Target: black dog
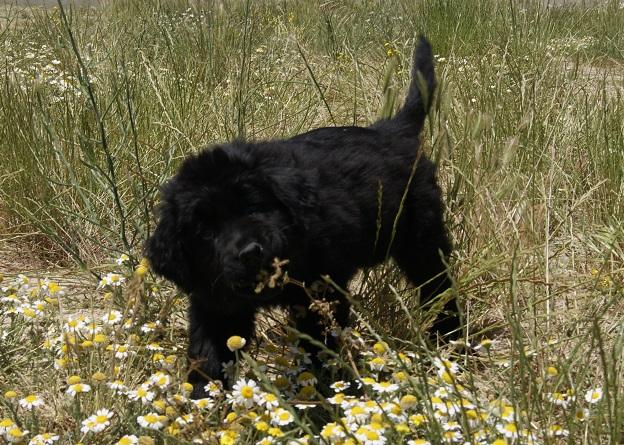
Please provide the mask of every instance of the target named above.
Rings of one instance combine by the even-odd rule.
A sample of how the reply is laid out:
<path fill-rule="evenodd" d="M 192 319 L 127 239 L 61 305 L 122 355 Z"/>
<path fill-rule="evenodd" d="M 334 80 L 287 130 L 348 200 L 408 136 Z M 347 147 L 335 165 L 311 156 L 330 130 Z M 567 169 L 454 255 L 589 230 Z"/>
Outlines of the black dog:
<path fill-rule="evenodd" d="M 343 289 L 359 268 L 377 265 L 391 256 L 414 285 L 421 286 L 421 303 L 450 287 L 445 264 L 451 249 L 443 221 L 443 208 L 434 165 L 419 151 L 419 136 L 436 86 L 431 48 L 426 38 L 421 38 L 415 50 L 411 83 L 406 101 L 395 117 L 379 121 L 368 127 L 341 127 L 321 128 L 289 139 L 251 143 L 239 141 L 213 147 L 185 160 L 177 174 L 163 187 L 159 224 L 147 244 L 147 256 L 155 272 L 171 280 L 190 295 L 190 359 L 200 365 L 188 375 L 196 397 L 201 395 L 207 378 L 223 378 L 221 364 L 234 356 L 226 347 L 226 340 L 233 335 L 252 337 L 256 312 L 262 306 L 309 306 L 310 300 L 300 287 L 292 285 L 255 292 L 259 271 L 269 271 L 274 258 L 287 259 L 289 276 L 309 284 L 326 274 Z M 455 300 L 450 300 L 434 325 L 434 331 L 444 334 L 457 330 L 459 326 Z M 296 329 L 321 339 L 320 316 L 313 310 L 295 319 Z M 348 322 L 349 302 L 338 292 L 333 292 L 335 322 L 344 325 Z"/>

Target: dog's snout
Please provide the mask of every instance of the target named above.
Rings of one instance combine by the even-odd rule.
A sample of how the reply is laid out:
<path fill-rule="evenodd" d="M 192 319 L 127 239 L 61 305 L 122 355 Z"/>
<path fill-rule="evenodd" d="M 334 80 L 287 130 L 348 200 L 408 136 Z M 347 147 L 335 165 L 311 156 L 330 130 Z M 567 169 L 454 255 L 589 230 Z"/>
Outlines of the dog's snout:
<path fill-rule="evenodd" d="M 252 242 L 248 244 L 240 251 L 238 256 L 241 261 L 245 263 L 259 259 L 263 251 L 262 245 L 256 242 Z"/>

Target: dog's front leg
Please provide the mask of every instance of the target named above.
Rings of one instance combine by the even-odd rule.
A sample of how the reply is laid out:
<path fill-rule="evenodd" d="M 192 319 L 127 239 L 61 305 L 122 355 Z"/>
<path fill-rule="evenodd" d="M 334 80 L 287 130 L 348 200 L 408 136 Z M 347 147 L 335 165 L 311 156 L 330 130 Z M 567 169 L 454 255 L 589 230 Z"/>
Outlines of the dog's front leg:
<path fill-rule="evenodd" d="M 215 308 L 208 312 L 203 305 L 191 302 L 189 313 L 189 346 L 188 350 L 189 366 L 188 380 L 193 386 L 192 399 L 206 397 L 205 385 L 211 380 L 222 380 L 226 387 L 231 387 L 232 383 L 223 372 L 223 364 L 234 359 L 234 353 L 227 348 L 226 342 L 229 337 L 236 335 L 249 339 L 253 332 L 255 312 L 249 312 L 230 314 L 225 314 Z"/>

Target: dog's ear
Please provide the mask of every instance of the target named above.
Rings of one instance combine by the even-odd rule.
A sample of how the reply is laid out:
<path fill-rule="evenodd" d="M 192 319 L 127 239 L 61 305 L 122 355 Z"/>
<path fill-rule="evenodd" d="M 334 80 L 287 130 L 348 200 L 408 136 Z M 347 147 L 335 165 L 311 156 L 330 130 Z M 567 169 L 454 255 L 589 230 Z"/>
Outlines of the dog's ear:
<path fill-rule="evenodd" d="M 269 185 L 276 198 L 289 209 L 294 216 L 301 215 L 310 215 L 314 210 L 318 201 L 317 197 L 318 189 L 318 172 L 315 170 L 305 170 L 293 168 L 275 168 L 268 171 L 268 178 Z"/>
<path fill-rule="evenodd" d="M 158 274 L 172 281 L 187 293 L 192 289 L 190 268 L 184 250 L 182 238 L 185 235 L 178 230 L 177 220 L 177 216 L 171 208 L 165 206 L 160 209 L 160 221 L 154 232 L 147 241 L 145 247 L 145 254 L 150 263 L 152 270 Z"/>

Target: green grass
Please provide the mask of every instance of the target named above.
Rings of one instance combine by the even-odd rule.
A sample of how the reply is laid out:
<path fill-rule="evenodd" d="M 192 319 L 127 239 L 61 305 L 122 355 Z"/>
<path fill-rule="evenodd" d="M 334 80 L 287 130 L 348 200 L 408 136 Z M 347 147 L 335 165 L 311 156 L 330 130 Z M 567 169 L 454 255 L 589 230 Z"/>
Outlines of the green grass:
<path fill-rule="evenodd" d="M 289 136 L 321 125 L 365 125 L 393 109 L 405 94 L 414 39 L 421 32 L 429 37 L 437 55 L 438 91 L 423 140 L 427 154 L 438 161 L 454 246 L 455 291 L 465 305 L 469 341 L 497 340 L 487 355 L 455 355 L 473 394 L 484 400 L 504 400 L 521 414 L 517 422 L 534 428 L 545 443 L 620 443 L 623 429 L 622 389 L 624 238 L 624 11 L 616 0 L 595 8 L 543 8 L 540 2 L 438 0 L 426 2 L 396 0 L 389 2 L 200 2 L 111 1 L 97 9 L 34 9 L 23 12 L 3 5 L 0 32 L 0 160 L 0 239 L 20 237 L 43 259 L 65 266 L 76 263 L 98 276 L 110 269 L 100 265 L 125 252 L 139 259 L 141 244 L 155 224 L 151 211 L 158 198 L 158 188 L 188 153 L 233 138 L 259 139 Z M 420 349 L 419 317 L 398 274 L 391 267 L 368 271 L 353 287 L 359 298 L 362 330 L 367 338 L 383 339 L 396 350 L 415 350 L 429 358 L 405 371 L 420 378 L 417 391 L 425 392 L 431 354 Z M 59 401 L 55 413 L 75 428 L 75 410 L 59 393 L 68 374 L 84 368 L 90 373 L 112 366 L 108 356 L 80 356 L 82 368 L 55 371 L 40 349 L 41 335 L 29 336 L 32 326 L 0 303 L 0 325 L 12 341 L 0 345 L 8 358 L 0 358 L 0 390 L 22 387 L 24 393 L 48 391 L 47 401 Z M 100 293 L 83 287 L 44 323 L 57 323 L 77 313 L 101 314 Z M 575 403 L 582 407 L 585 389 L 602 386 L 605 396 L 586 422 L 574 420 Z M 123 371 L 128 384 L 136 385 L 149 375 L 143 357 Z M 577 401 L 564 410 L 548 401 L 546 394 L 575 389 Z M 24 356 L 44 366 L 52 383 L 29 371 Z M 173 326 L 167 329 L 168 348 L 183 342 L 183 331 Z M 568 437 L 549 437 L 544 430 L 555 422 L 570 431 Z M 178 379 L 184 379 L 184 356 L 182 348 L 168 351 L 179 357 L 180 366 L 170 372 Z M 131 288 L 106 304 L 123 312 Z M 135 422 L 117 425 L 102 443 L 114 441 Z M 116 401 L 117 414 L 139 415 L 139 408 Z M 144 315 L 145 321 L 167 316 L 154 307 Z M 55 416 L 43 417 L 41 423 L 60 432 Z M 435 444 L 442 433 L 431 427 L 425 436 Z M 157 291 L 157 302 L 170 301 L 170 291 Z M 8 401 L 0 416 L 14 418 Z M 549 365 L 558 368 L 558 376 L 546 378 Z M 87 403 L 93 408 L 105 407 L 97 397 Z M 215 430 L 219 413 L 210 414 Z M 118 341 L 131 341 L 121 332 Z"/>

